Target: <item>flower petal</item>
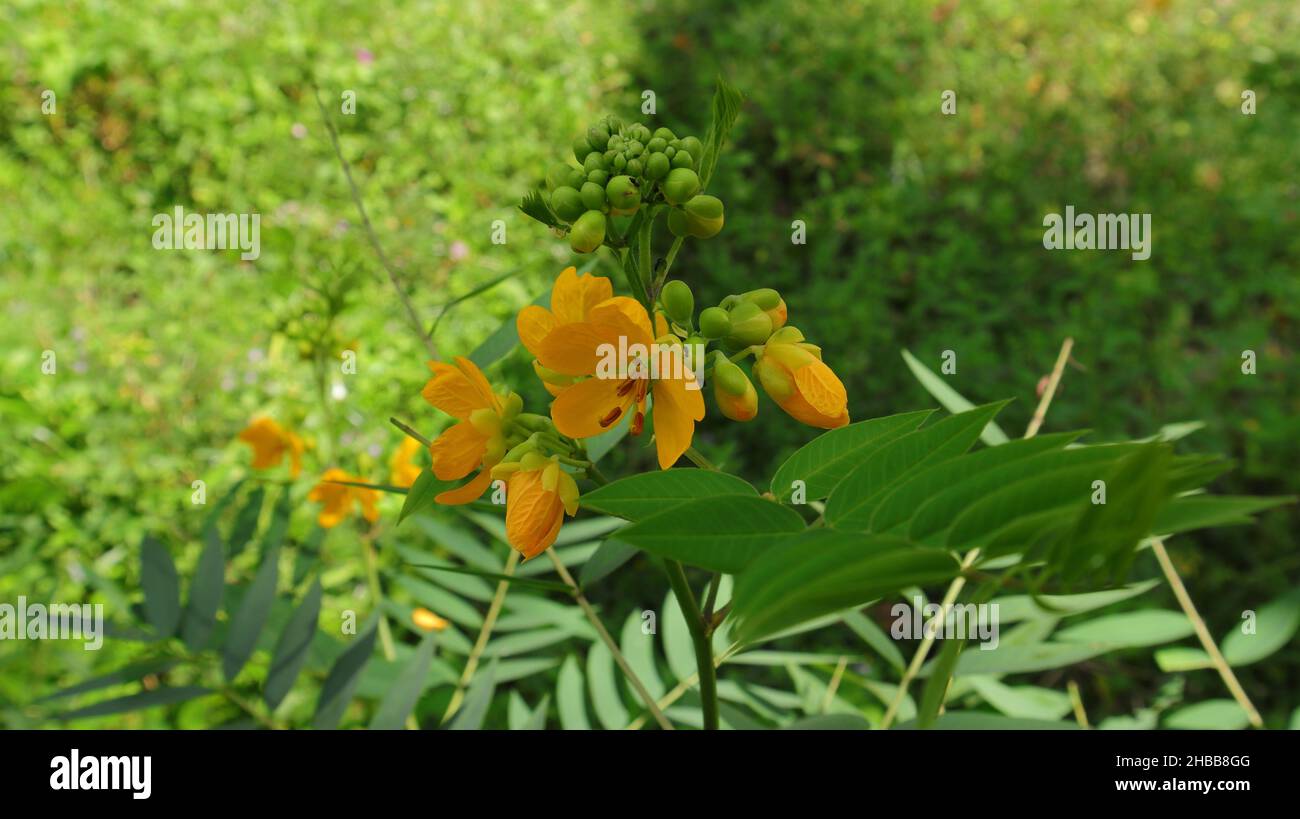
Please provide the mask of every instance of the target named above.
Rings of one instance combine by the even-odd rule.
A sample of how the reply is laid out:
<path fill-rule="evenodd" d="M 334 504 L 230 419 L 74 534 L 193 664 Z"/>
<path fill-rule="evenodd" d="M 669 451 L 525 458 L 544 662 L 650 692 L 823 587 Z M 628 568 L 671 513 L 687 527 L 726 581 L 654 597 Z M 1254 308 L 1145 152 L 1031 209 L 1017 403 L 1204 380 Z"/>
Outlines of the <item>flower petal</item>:
<path fill-rule="evenodd" d="M 581 376 L 594 374 L 601 357 L 599 350 L 604 344 L 611 344 L 617 351 L 620 332 L 618 328 L 586 322 L 559 326 L 545 337 L 536 354 L 543 367 L 565 375 Z"/>
<path fill-rule="evenodd" d="M 654 382 L 651 392 L 654 398 L 653 413 L 655 440 L 659 463 L 662 469 L 669 469 L 691 445 L 695 422 L 704 419 L 704 403 L 701 390 L 687 389 L 685 379 L 661 379 Z"/>
<path fill-rule="evenodd" d="M 527 559 L 541 553 L 554 542 L 563 519 L 563 504 L 556 492 L 544 490 L 540 470 L 517 472 L 510 480 L 508 488 L 506 523 L 508 542 Z"/>
<path fill-rule="evenodd" d="M 552 312 L 538 305 L 529 305 L 520 311 L 516 320 L 516 328 L 522 344 L 535 357 L 540 355 L 541 344 L 547 335 L 560 324 Z"/>
<path fill-rule="evenodd" d="M 458 367 L 473 386 L 484 406 L 490 407 L 499 413 L 502 409 L 499 399 L 493 391 L 490 383 L 474 362 L 464 357 L 458 356 L 453 359 Z"/>
<path fill-rule="evenodd" d="M 847 395 L 844 385 L 827 365 L 817 359 L 794 371 L 795 384 L 799 393 L 809 405 L 826 418 L 836 418 L 845 411 L 847 404 Z"/>
<path fill-rule="evenodd" d="M 627 344 L 639 343 L 648 345 L 654 341 L 650 319 L 644 307 L 641 303 L 630 297 L 619 296 L 607 299 L 592 308 L 588 318 L 591 323 L 609 325 L 618 329 L 618 334 L 627 337 Z"/>
<path fill-rule="evenodd" d="M 576 274 L 575 268 L 571 266 L 563 270 L 553 286 L 551 301 L 551 309 L 560 324 L 581 322 L 587 320 L 589 312 L 595 305 L 611 297 L 613 293 L 611 281 L 607 278 L 585 273 L 580 276 Z"/>
<path fill-rule="evenodd" d="M 474 501 L 481 497 L 492 481 L 490 469 L 484 468 L 469 482 L 459 487 L 439 493 L 435 498 L 436 502 L 443 505 L 463 505 Z"/>
<path fill-rule="evenodd" d="M 441 480 L 455 480 L 463 477 L 482 463 L 486 451 L 488 439 L 468 421 L 462 421 L 447 429 L 432 442 L 430 449 L 434 474 Z"/>
<path fill-rule="evenodd" d="M 423 388 L 422 395 L 429 403 L 438 409 L 460 420 L 466 420 L 474 410 L 492 406 L 491 402 L 482 396 L 479 386 L 457 367 L 440 362 L 428 362 L 435 375 Z"/>
<path fill-rule="evenodd" d="M 586 438 L 603 433 L 614 426 L 634 397 L 634 391 L 619 396 L 619 390 L 625 382 L 612 379 L 589 378 L 563 389 L 551 406 L 551 417 L 560 433 L 571 438 Z"/>

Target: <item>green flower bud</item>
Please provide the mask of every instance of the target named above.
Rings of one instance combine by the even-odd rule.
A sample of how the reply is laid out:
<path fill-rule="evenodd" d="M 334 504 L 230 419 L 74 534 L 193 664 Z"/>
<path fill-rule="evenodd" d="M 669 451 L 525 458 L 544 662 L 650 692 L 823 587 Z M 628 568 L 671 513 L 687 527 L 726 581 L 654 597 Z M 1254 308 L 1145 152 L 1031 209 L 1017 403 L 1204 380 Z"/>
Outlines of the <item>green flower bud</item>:
<path fill-rule="evenodd" d="M 609 150 L 620 151 L 625 147 L 626 141 L 621 135 L 612 135 L 607 143 L 607 147 Z"/>
<path fill-rule="evenodd" d="M 586 181 L 595 183 L 604 186 L 608 181 L 610 177 L 609 173 L 604 170 L 596 170 L 587 174 Z"/>
<path fill-rule="evenodd" d="M 588 141 L 585 136 L 576 138 L 573 144 L 573 149 L 575 157 L 578 161 L 583 161 L 586 156 L 593 151 L 593 147 L 589 141 Z"/>
<path fill-rule="evenodd" d="M 675 237 L 685 237 L 689 236 L 689 228 L 688 219 L 685 213 L 679 208 L 671 208 L 668 212 L 666 221 L 670 231 Z"/>
<path fill-rule="evenodd" d="M 653 134 L 653 138 L 659 138 L 668 141 L 675 139 L 674 133 L 669 129 L 665 127 L 662 127 L 655 130 Z"/>
<path fill-rule="evenodd" d="M 757 305 L 751 302 L 740 302 L 730 310 L 731 331 L 726 337 L 727 345 L 734 348 L 741 348 L 761 344 L 767 341 L 773 330 L 771 318 Z"/>
<path fill-rule="evenodd" d="M 610 133 L 607 127 L 603 124 L 590 127 L 586 136 L 593 149 L 602 151 L 605 150 L 610 138 Z"/>
<path fill-rule="evenodd" d="M 709 195 L 701 194 L 693 197 L 681 207 L 687 218 L 688 232 L 694 237 L 704 239 L 710 238 L 718 233 L 722 228 L 724 223 L 723 204 L 718 198 Z"/>
<path fill-rule="evenodd" d="M 598 152 L 591 152 L 585 158 L 583 164 L 583 169 L 585 173 L 589 173 L 595 170 L 606 170 L 607 166 L 602 154 Z"/>
<path fill-rule="evenodd" d="M 750 382 L 741 367 L 723 358 L 716 363 L 713 376 L 719 387 L 732 395 L 743 395 L 747 390 Z"/>
<path fill-rule="evenodd" d="M 623 120 L 618 115 L 609 115 L 606 119 L 607 127 L 611 134 L 621 132 L 626 126 Z"/>
<path fill-rule="evenodd" d="M 613 161 L 615 157 L 620 153 L 614 150 L 607 150 L 602 154 L 608 166 L 612 166 Z"/>
<path fill-rule="evenodd" d="M 697 160 L 703 157 L 704 148 L 700 140 L 692 135 L 681 139 L 680 149 L 688 153 Z"/>
<path fill-rule="evenodd" d="M 611 212 L 616 215 L 627 215 L 636 211 L 640 204 L 640 195 L 638 187 L 631 177 L 624 175 L 620 175 L 611 179 L 605 189 L 604 193 L 611 206 Z"/>
<path fill-rule="evenodd" d="M 672 164 L 674 168 L 682 168 L 693 169 L 693 158 L 686 150 L 678 150 L 672 158 Z"/>
<path fill-rule="evenodd" d="M 670 144 L 669 146 L 664 149 L 663 153 L 670 159 L 676 155 L 677 149 Z"/>
<path fill-rule="evenodd" d="M 761 288 L 749 292 L 743 295 L 743 298 L 756 304 L 762 309 L 766 311 L 777 307 L 781 300 L 779 292 L 771 288 Z"/>
<path fill-rule="evenodd" d="M 666 314 L 674 322 L 683 326 L 689 326 L 694 312 L 694 300 L 692 291 L 685 282 L 678 280 L 671 280 L 665 284 L 660 294 L 660 300 Z"/>
<path fill-rule="evenodd" d="M 731 330 L 731 320 L 726 310 L 720 307 L 710 307 L 700 312 L 699 324 L 702 334 L 709 339 L 718 339 L 727 336 Z"/>
<path fill-rule="evenodd" d="M 679 139 L 670 139 L 669 142 L 669 146 L 679 151 L 683 149 L 682 141 Z"/>
<path fill-rule="evenodd" d="M 546 175 L 546 183 L 547 189 L 551 191 L 568 183 L 569 175 L 573 169 L 568 164 L 560 163 L 552 166 Z"/>
<path fill-rule="evenodd" d="M 667 147 L 667 141 L 661 138 L 656 137 L 649 140 L 646 144 L 646 150 L 652 153 L 661 152 Z"/>
<path fill-rule="evenodd" d="M 700 190 L 700 181 L 698 175 L 692 170 L 688 168 L 675 168 L 668 175 L 664 181 L 662 187 L 665 198 L 670 204 L 679 205 L 691 199 Z"/>
<path fill-rule="evenodd" d="M 550 205 L 553 211 L 565 222 L 572 223 L 587 209 L 578 190 L 565 186 L 556 189 L 551 195 Z"/>
<path fill-rule="evenodd" d="M 662 152 L 651 153 L 645 162 L 644 175 L 651 180 L 657 180 L 661 179 L 667 175 L 671 169 L 671 163 L 669 158 Z"/>
<path fill-rule="evenodd" d="M 569 168 L 564 184 L 575 189 L 580 189 L 586 178 L 585 172 L 580 169 Z"/>
<path fill-rule="evenodd" d="M 628 176 L 639 178 L 643 175 L 643 162 L 639 159 L 633 159 L 628 161 L 625 171 Z"/>
<path fill-rule="evenodd" d="M 627 162 L 626 156 L 622 154 L 616 154 L 612 164 L 614 169 L 621 172 L 626 168 Z"/>
<path fill-rule="evenodd" d="M 588 253 L 597 249 L 603 242 L 605 236 L 606 222 L 606 216 L 598 210 L 593 209 L 582 214 L 574 224 L 569 235 L 571 247 L 577 253 Z"/>
<path fill-rule="evenodd" d="M 582 201 L 587 210 L 599 210 L 603 208 L 606 202 L 605 188 L 593 182 L 587 182 L 582 185 L 580 193 Z"/>
<path fill-rule="evenodd" d="M 640 156 L 644 152 L 645 146 L 639 141 L 634 140 L 627 145 L 627 153 L 632 157 Z"/>

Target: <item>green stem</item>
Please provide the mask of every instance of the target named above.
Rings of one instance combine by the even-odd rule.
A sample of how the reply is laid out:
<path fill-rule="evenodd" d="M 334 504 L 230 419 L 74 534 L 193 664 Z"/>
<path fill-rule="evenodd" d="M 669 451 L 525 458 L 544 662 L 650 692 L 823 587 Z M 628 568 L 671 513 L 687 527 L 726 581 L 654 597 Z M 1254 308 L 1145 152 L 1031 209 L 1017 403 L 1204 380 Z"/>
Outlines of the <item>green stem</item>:
<path fill-rule="evenodd" d="M 688 448 L 684 454 L 693 463 L 700 468 L 712 471 L 720 471 L 718 467 L 713 464 L 692 446 Z"/>
<path fill-rule="evenodd" d="M 660 290 L 667 278 L 668 272 L 685 241 L 685 237 L 678 237 L 673 242 L 666 257 L 664 269 L 661 271 L 654 284 L 656 292 Z"/>
<path fill-rule="evenodd" d="M 719 726 L 716 673 L 710 640 L 706 632 L 706 627 L 681 563 L 675 560 L 665 560 L 665 567 L 671 587 L 685 618 L 694 646 L 699 677 L 703 724 L 705 730 L 717 730 Z"/>
<path fill-rule="evenodd" d="M 652 305 L 652 301 L 657 291 L 651 292 L 648 284 L 653 274 L 651 245 L 653 229 L 653 218 L 645 218 L 642 223 L 638 238 L 638 277 L 645 291 L 642 300 L 649 312 Z"/>
<path fill-rule="evenodd" d="M 599 469 L 594 462 L 588 462 L 585 471 L 588 478 L 597 484 L 601 486 L 607 485 L 610 481 Z"/>

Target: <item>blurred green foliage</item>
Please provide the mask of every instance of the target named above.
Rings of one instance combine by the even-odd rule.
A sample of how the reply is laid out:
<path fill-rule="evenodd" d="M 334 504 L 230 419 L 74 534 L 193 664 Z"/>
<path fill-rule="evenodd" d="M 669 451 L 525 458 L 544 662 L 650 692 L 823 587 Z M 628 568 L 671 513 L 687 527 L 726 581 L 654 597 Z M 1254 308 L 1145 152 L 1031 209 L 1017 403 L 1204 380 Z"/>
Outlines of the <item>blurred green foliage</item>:
<path fill-rule="evenodd" d="M 1027 422 L 1063 336 L 1076 338 L 1075 358 L 1048 418 L 1048 429 L 1092 428 L 1101 439 L 1148 435 L 1168 422 L 1203 419 L 1196 445 L 1239 460 L 1218 490 L 1262 494 L 1300 491 L 1300 389 L 1294 376 L 1300 299 L 1296 132 L 1300 122 L 1300 9 L 1281 0 L 1196 5 L 1161 2 L 762 2 L 520 3 L 223 3 L 199 0 L 142 11 L 134 4 L 17 0 L 0 9 L 0 69 L 9 80 L 0 89 L 0 305 L 0 599 L 112 596 L 138 587 L 138 545 L 145 532 L 165 537 L 192 570 L 205 509 L 191 504 L 192 480 L 206 481 L 212 503 L 247 472 L 248 451 L 233 440 L 254 413 L 267 412 L 310 439 L 306 480 L 333 464 L 381 483 L 399 436 L 386 422 L 392 414 L 434 434 L 436 415 L 419 398 L 426 358 L 365 238 L 312 96 L 319 86 L 381 241 L 421 317 L 503 273 L 513 275 L 441 321 L 434 341 L 445 355 L 466 353 L 547 287 L 570 253 L 514 206 L 584 125 L 603 112 L 635 113 L 644 88 L 656 91 L 659 124 L 701 132 L 715 75 L 723 72 L 749 99 L 710 188 L 727 201 L 727 228 L 710 242 L 692 242 L 674 267 L 704 305 L 757 286 L 778 287 L 798 325 L 846 382 L 855 419 L 933 405 L 898 356 L 905 346 L 935 370 L 944 349 L 958 354 L 953 386 L 977 403 L 1014 396 L 1003 424 Z M 1294 506 L 1247 528 L 1210 530 L 1170 544 L 1216 634 L 1291 586 L 1300 570 Z M 1041 218 L 1072 203 L 1081 212 L 1151 212 L 1156 236 L 1151 260 L 1135 263 L 1125 253 L 1044 251 Z M 711 416 L 697 442 L 710 456 L 759 481 L 810 435 L 764 398 L 757 421 L 742 427 Z M 150 219 L 179 203 L 194 211 L 262 213 L 262 257 L 240 263 L 237 251 L 154 251 Z M 99 656 L 30 644 L 0 647 L 0 702 L 21 703 L 131 655 L 112 644 Z M 1083 685 L 1116 714 L 1170 686 L 1151 663 L 1099 657 Z M 1242 674 L 1272 724 L 1294 709 L 1300 657 L 1293 647 Z M 328 538 L 327 617 L 365 582 L 363 563 L 345 538 Z M 647 571 L 628 571 L 607 594 L 652 603 L 663 583 Z M 537 408 L 546 397 L 518 356 L 501 366 Z M 1188 676 L 1188 700 L 1223 695 L 1213 673 Z M 644 468 L 653 456 L 629 444 L 614 456 Z M 290 535 L 305 542 L 313 526 L 304 505 Z M 1240 113 L 1243 88 L 1257 92 L 1258 115 Z M 1240 374 L 1244 349 L 1259 354 L 1258 375 Z M 957 91 L 957 115 L 940 115 L 943 90 Z M 789 242 L 794 219 L 807 223 L 807 245 Z M 343 351 L 357 352 L 356 375 L 340 373 Z M 356 116 L 340 111 L 344 91 L 356 90 Z M 493 245 L 492 222 L 503 219 L 509 241 Z M 57 113 L 41 114 L 44 90 L 56 93 Z M 57 374 L 41 374 L 45 351 L 56 354 Z"/>

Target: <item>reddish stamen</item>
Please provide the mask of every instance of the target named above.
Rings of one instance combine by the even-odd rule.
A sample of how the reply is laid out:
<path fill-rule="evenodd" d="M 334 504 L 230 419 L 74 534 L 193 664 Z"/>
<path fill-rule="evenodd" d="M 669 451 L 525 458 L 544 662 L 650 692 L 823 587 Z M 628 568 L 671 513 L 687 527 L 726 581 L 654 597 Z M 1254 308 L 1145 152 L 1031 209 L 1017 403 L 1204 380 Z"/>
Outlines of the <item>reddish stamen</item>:
<path fill-rule="evenodd" d="M 624 382 L 617 391 L 617 395 L 620 397 L 626 396 L 637 385 L 637 381 L 631 379 Z"/>
<path fill-rule="evenodd" d="M 643 430 L 644 420 L 644 413 L 638 410 L 635 414 L 631 424 L 630 432 L 634 436 L 639 436 Z"/>
<path fill-rule="evenodd" d="M 607 428 L 613 425 L 620 417 L 623 411 L 622 407 L 616 407 L 604 416 L 599 423 L 602 428 Z"/>

